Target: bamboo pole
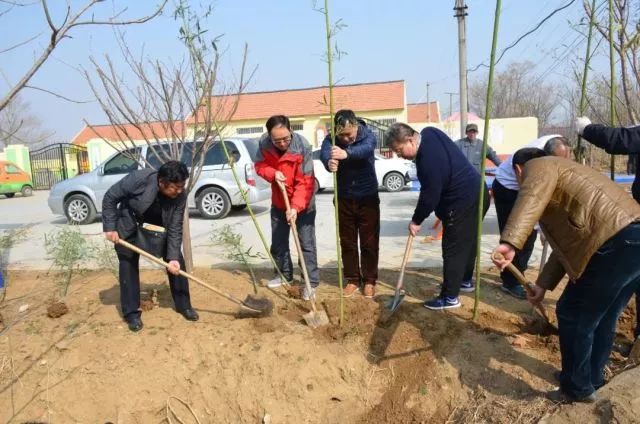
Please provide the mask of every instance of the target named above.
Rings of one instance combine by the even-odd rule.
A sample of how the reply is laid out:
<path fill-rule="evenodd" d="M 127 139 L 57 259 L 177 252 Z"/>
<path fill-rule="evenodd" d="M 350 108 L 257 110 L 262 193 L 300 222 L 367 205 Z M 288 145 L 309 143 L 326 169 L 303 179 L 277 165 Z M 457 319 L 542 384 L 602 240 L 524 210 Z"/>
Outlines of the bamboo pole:
<path fill-rule="evenodd" d="M 615 53 L 613 39 L 614 14 L 613 9 L 613 0 L 609 0 L 609 46 L 610 78 L 610 127 L 616 127 L 616 112 L 615 103 L 616 99 L 615 74 L 615 62 L 614 55 Z M 614 175 L 615 171 L 615 157 L 612 153 L 610 156 L 610 176 L 611 180 L 615 179 Z"/>
<path fill-rule="evenodd" d="M 231 159 L 227 148 L 223 140 L 221 140 L 222 147 L 228 163 L 232 171 L 233 176 L 237 186 L 244 201 L 247 206 L 248 211 L 266 252 L 273 266 L 281 279 L 283 285 L 288 286 L 287 280 L 284 276 L 277 264 L 270 251 L 270 247 L 258 222 L 254 212 L 247 197 L 245 188 L 243 188 L 235 168 L 235 161 Z M 305 260 L 302 257 L 301 260 Z"/>
<path fill-rule="evenodd" d="M 332 30 L 330 22 L 329 9 L 329 0 L 324 0 L 324 10 L 326 37 L 326 44 L 328 71 L 329 103 L 331 137 L 332 145 L 335 146 L 334 104 L 333 87 L 333 69 L 332 38 Z M 343 284 L 342 254 L 341 250 L 339 226 L 338 186 L 337 179 L 337 173 L 333 173 L 334 197 L 334 207 L 335 223 L 338 281 L 340 292 L 340 317 L 339 322 L 341 326 L 344 322 L 344 307 Z"/>
<path fill-rule="evenodd" d="M 495 12 L 489 72 L 484 122 L 483 143 L 481 158 L 480 181 L 478 205 L 477 230 L 476 255 L 476 279 L 473 319 L 477 318 L 480 296 L 481 250 L 485 184 L 485 160 L 488 143 L 490 118 L 491 113 L 493 89 L 493 78 L 495 66 L 495 60 L 501 8 L 501 0 L 496 0 Z"/>
<path fill-rule="evenodd" d="M 595 12 L 596 0 L 592 0 L 591 7 L 591 13 L 588 31 L 586 51 L 581 86 L 581 93 L 578 111 L 578 116 L 583 116 L 586 108 L 586 88 L 588 77 L 589 64 L 591 57 L 591 47 L 594 23 L 595 21 Z M 578 134 L 577 141 L 577 147 L 575 156 L 578 163 L 584 164 L 584 158 L 582 152 L 582 139 Z"/>

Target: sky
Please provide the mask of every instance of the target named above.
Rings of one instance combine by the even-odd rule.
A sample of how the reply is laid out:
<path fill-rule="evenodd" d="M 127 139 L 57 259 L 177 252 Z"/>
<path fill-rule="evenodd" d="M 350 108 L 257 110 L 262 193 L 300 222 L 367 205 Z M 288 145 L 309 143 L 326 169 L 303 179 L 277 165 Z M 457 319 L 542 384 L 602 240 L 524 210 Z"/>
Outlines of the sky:
<path fill-rule="evenodd" d="M 449 92 L 459 92 L 457 22 L 453 15 L 454 0 L 330 0 L 331 21 L 341 19 L 347 26 L 335 36 L 339 49 L 347 53 L 334 66 L 334 81 L 341 84 L 396 80 L 406 80 L 407 102 L 426 102 L 426 83 L 430 84 L 429 99 L 439 101 L 443 118 L 449 113 Z M 327 85 L 327 65 L 322 59 L 326 42 L 323 15 L 314 11 L 312 0 L 218 0 L 214 3 L 214 13 L 204 24 L 211 35 L 224 35 L 220 44 L 224 47 L 223 69 L 226 76 L 237 75 L 244 43 L 249 44 L 249 66 L 258 67 L 247 91 L 264 91 Z M 31 84 L 77 100 L 92 100 L 92 94 L 80 70 L 92 72 L 90 57 L 102 60 L 108 54 L 118 70 L 127 75 L 113 30 L 106 26 L 85 26 L 76 28 L 61 43 L 32 80 Z M 584 56 L 584 43 L 569 23 L 577 23 L 582 15 L 581 0 L 553 17 L 538 31 L 506 54 L 498 69 L 514 61 L 532 61 L 536 71 L 556 80 L 564 79 L 571 58 Z M 40 6 L 17 7 L 0 18 L 0 51 L 41 33 L 34 42 L 0 55 L 0 86 L 3 94 L 21 77 L 46 45 L 48 27 Z M 56 134 L 51 138 L 57 142 L 68 142 L 83 126 L 83 119 L 95 124 L 109 123 L 96 102 L 74 104 L 39 91 L 28 89 L 20 94 L 30 105 L 33 113 L 41 119 L 43 127 Z M 127 45 L 133 52 L 164 61 L 179 61 L 184 55 L 184 49 L 178 39 L 178 24 L 171 15 L 171 0 L 166 13 L 147 24 L 125 27 Z M 566 0 L 503 0 L 498 43 L 498 53 Z M 467 43 L 469 69 L 482 62 L 488 63 L 491 47 L 495 0 L 468 0 Z M 139 17 L 152 10 L 159 0 L 109 0 L 94 7 L 95 17 L 99 18 L 127 6 L 122 17 Z M 62 0 L 51 0 L 53 21 L 63 21 L 64 9 Z M 486 67 L 469 74 L 469 80 L 484 76 Z M 72 10 L 77 10 L 84 2 L 70 0 Z M 454 95 L 453 111 L 457 111 L 457 99 Z M 203 0 L 191 2 L 196 8 Z"/>

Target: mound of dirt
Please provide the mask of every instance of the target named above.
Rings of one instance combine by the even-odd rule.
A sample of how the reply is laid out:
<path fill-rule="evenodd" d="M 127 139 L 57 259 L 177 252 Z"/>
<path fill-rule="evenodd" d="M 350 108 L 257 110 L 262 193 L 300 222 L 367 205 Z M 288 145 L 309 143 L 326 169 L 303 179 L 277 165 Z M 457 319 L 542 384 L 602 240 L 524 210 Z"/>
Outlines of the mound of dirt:
<path fill-rule="evenodd" d="M 330 423 L 533 422 L 556 409 L 540 395 L 555 385 L 552 375 L 559 366 L 558 336 L 527 333 L 526 319 L 532 310 L 528 304 L 505 296 L 491 280 L 483 285 L 482 300 L 476 320 L 472 320 L 474 299 L 462 295 L 462 309 L 434 313 L 423 308 L 422 301 L 438 292 L 439 270 L 409 270 L 404 278 L 408 296 L 392 318 L 383 320 L 380 313 L 394 291 L 384 285 L 398 280 L 396 272 L 381 270 L 377 299 L 371 300 L 358 295 L 344 301 L 344 320 L 340 326 L 340 301 L 335 272 L 323 270 L 317 305 L 326 311 L 332 324 L 318 329 L 308 328 L 301 317 L 309 310 L 305 301 L 289 298 L 285 290 L 261 289 L 259 294 L 275 303 L 270 317 L 237 319 L 238 306 L 196 285 L 191 286 L 192 304 L 201 316 L 198 322 L 188 322 L 175 312 L 163 271 L 154 270 L 141 273 L 142 291 L 157 294 L 153 313 L 143 313 L 144 330 L 132 334 L 119 316 L 119 285 L 108 272 L 87 273 L 77 280 L 66 298 L 70 311 L 58 319 L 49 321 L 41 312 L 56 284 L 44 274 L 25 272 L 11 276 L 19 282 L 0 309 L 10 327 L 0 338 L 0 406 L 0 422 L 97 422 L 140 423 L 165 421 L 169 413 L 191 423 L 191 410 L 202 423 L 260 422 L 268 416 L 272 423 Z M 254 291 L 246 274 L 199 268 L 193 273 L 241 299 Z M 35 313 L 25 316 L 16 307 L 27 301 Z M 262 270 L 257 277 L 268 278 L 271 270 Z M 619 337 L 627 340 L 627 327 Z"/>
<path fill-rule="evenodd" d="M 598 391 L 598 401 L 594 404 L 580 404 L 562 405 L 555 414 L 546 417 L 540 421 L 545 424 L 557 424 L 590 423 L 594 422 L 603 423 L 636 423 L 640 422 L 640 380 L 640 367 L 628 370 L 613 378 L 608 384 Z"/>
<path fill-rule="evenodd" d="M 47 316 L 50 318 L 58 318 L 68 313 L 69 309 L 67 305 L 63 302 L 62 301 L 58 301 L 51 304 L 47 307 Z"/>

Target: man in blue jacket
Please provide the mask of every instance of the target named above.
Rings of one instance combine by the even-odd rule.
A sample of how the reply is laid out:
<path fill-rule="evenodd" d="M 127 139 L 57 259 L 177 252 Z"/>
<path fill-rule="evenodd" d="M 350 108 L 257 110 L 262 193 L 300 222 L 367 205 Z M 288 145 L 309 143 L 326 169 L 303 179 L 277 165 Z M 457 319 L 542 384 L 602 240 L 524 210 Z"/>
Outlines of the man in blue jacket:
<path fill-rule="evenodd" d="M 389 129 L 387 135 L 387 144 L 398 156 L 415 161 L 419 181 L 421 185 L 419 199 L 408 227 L 410 234 L 415 236 L 419 233 L 422 223 L 433 211 L 442 222 L 444 231 L 442 242 L 443 272 L 443 285 L 439 296 L 425 302 L 424 306 L 432 311 L 460 307 L 459 292 L 471 292 L 475 289 L 472 278 L 476 258 L 477 222 L 477 214 L 479 202 L 478 189 L 480 185 L 480 175 L 446 134 L 436 128 L 428 127 L 418 133 L 411 127 L 403 123 L 395 123 Z M 483 216 L 487 212 L 489 205 L 489 195 L 485 184 L 483 210 Z"/>
<path fill-rule="evenodd" d="M 347 281 L 343 295 L 349 298 L 360 289 L 360 284 L 364 284 L 363 295 L 371 299 L 375 294 L 375 286 L 378 276 L 379 241 L 380 225 L 380 211 L 374 152 L 377 144 L 375 136 L 362 120 L 358 119 L 353 111 L 344 109 L 337 112 L 334 119 L 336 142 L 333 147 L 330 134 L 323 141 L 321 151 L 321 160 L 328 171 L 337 173 L 339 217 L 339 230 L 345 277 Z M 358 239 L 361 247 L 358 253 Z"/>

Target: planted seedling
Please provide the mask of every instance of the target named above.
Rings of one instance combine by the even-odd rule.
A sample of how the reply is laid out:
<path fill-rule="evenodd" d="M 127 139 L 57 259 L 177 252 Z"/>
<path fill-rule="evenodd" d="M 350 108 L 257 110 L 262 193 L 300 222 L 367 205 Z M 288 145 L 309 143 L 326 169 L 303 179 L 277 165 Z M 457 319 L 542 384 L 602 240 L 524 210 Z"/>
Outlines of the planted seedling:
<path fill-rule="evenodd" d="M 52 261 L 52 267 L 55 267 L 59 273 L 59 278 L 57 282 L 59 287 L 59 292 L 47 309 L 47 315 L 52 318 L 56 318 L 65 314 L 68 312 L 68 308 L 64 300 L 67 294 L 73 275 L 80 271 L 80 263 L 86 257 L 89 246 L 84 237 L 76 227 L 72 226 L 66 226 L 45 235 L 45 248 L 48 256 Z"/>
<path fill-rule="evenodd" d="M 235 232 L 231 226 L 226 223 L 224 226 L 217 230 L 212 235 L 211 240 L 225 250 L 225 258 L 233 261 L 247 268 L 249 272 L 254 289 L 254 293 L 257 294 L 257 279 L 251 265 L 251 259 L 266 259 L 260 252 L 253 252 L 251 247 L 246 248 L 243 242 L 241 234 Z"/>

